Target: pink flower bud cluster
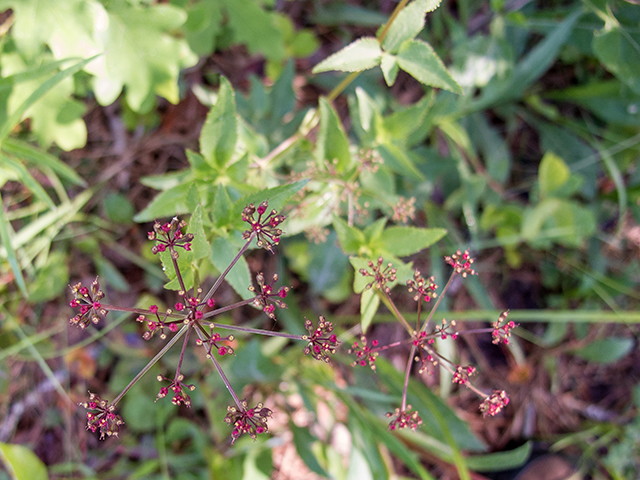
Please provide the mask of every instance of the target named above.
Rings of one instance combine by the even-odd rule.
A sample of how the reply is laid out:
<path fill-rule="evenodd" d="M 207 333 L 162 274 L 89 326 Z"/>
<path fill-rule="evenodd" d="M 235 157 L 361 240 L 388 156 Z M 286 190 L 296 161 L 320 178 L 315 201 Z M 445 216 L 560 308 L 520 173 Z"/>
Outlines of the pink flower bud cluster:
<path fill-rule="evenodd" d="M 452 383 L 456 383 L 461 385 L 465 385 L 469 383 L 469 378 L 475 374 L 476 374 L 476 368 L 470 365 L 466 366 L 457 365 L 454 373 L 452 377 Z"/>
<path fill-rule="evenodd" d="M 424 279 L 417 269 L 414 273 L 414 279 L 407 281 L 408 291 L 411 293 L 416 292 L 413 298 L 415 302 L 421 299 L 427 302 L 429 302 L 437 297 L 436 291 L 438 287 L 434 282 L 435 280 L 434 276 Z"/>
<path fill-rule="evenodd" d="M 505 391 L 501 390 L 495 390 L 492 395 L 486 397 L 484 401 L 481 403 L 479 408 L 482 413 L 484 417 L 489 416 L 493 416 L 501 412 L 503 408 L 509 404 L 509 399 Z"/>
<path fill-rule="evenodd" d="M 464 277 L 468 275 L 477 275 L 476 271 L 471 268 L 471 266 L 474 262 L 474 259 L 470 257 L 468 250 L 466 250 L 463 254 L 459 249 L 455 254 L 445 257 L 445 262 L 453 267 L 454 271 Z"/>
<path fill-rule="evenodd" d="M 308 335 L 303 335 L 301 340 L 309 342 L 304 349 L 304 354 L 307 355 L 311 354 L 315 359 L 330 363 L 330 359 L 329 354 L 335 354 L 338 343 L 336 334 L 333 334 L 333 323 L 326 321 L 325 317 L 321 316 L 316 328 L 310 320 L 305 319 L 305 327 L 309 333 Z"/>
<path fill-rule="evenodd" d="M 378 340 L 373 340 L 371 343 L 371 348 L 368 344 L 367 338 L 364 335 L 360 337 L 360 342 L 354 342 L 353 346 L 348 351 L 349 354 L 355 354 L 356 360 L 350 364 L 353 366 L 364 366 L 369 365 L 371 369 L 375 371 L 375 362 L 379 354 L 376 350 L 379 344 Z"/>
<path fill-rule="evenodd" d="M 148 232 L 148 239 L 158 241 L 152 248 L 152 252 L 155 254 L 163 252 L 169 249 L 173 258 L 177 259 L 179 255 L 175 248 L 180 247 L 187 251 L 191 250 L 192 242 L 194 238 L 194 234 L 184 234 L 182 230 L 188 225 L 185 220 L 180 221 L 176 216 L 170 222 L 163 224 L 155 221 L 153 231 Z"/>
<path fill-rule="evenodd" d="M 177 406 L 182 403 L 189 408 L 191 404 L 190 396 L 185 391 L 195 391 L 195 385 L 188 385 L 183 383 L 184 377 L 181 373 L 178 377 L 172 380 L 160 375 L 156 377 L 159 382 L 168 381 L 171 383 L 166 387 L 161 387 L 157 396 L 156 401 L 167 396 L 171 390 L 173 392 L 172 403 Z"/>
<path fill-rule="evenodd" d="M 390 431 L 407 428 L 415 430 L 422 425 L 422 420 L 417 411 L 411 411 L 411 405 L 407 405 L 406 410 L 401 410 L 400 408 L 396 408 L 394 412 L 387 413 L 386 416 L 391 419 L 388 427 Z"/>
<path fill-rule="evenodd" d="M 105 316 L 108 311 L 101 305 L 100 301 L 105 295 L 100 288 L 97 276 L 92 284 L 90 289 L 79 283 L 70 288 L 74 298 L 70 303 L 71 308 L 79 308 L 79 313 L 70 319 L 69 323 L 84 329 L 91 323 L 96 324 L 100 321 L 100 318 Z"/>
<path fill-rule="evenodd" d="M 218 333 L 213 333 L 204 341 L 199 338 L 196 340 L 196 344 L 200 346 L 204 344 L 207 352 L 206 357 L 210 359 L 214 350 L 221 356 L 227 355 L 231 355 L 234 353 L 234 349 L 227 345 L 223 345 L 219 342 L 231 342 L 236 338 L 232 335 L 223 337 Z M 212 323 L 209 327 L 213 330 L 214 326 Z"/>
<path fill-rule="evenodd" d="M 279 244 L 280 238 L 283 232 L 278 226 L 284 221 L 286 217 L 279 215 L 275 209 L 263 218 L 268 208 L 268 202 L 264 201 L 256 208 L 254 204 L 249 204 L 243 209 L 242 216 L 242 220 L 250 225 L 250 229 L 243 232 L 243 237 L 246 241 L 255 233 L 257 240 L 257 244 L 258 248 L 263 248 L 274 254 L 273 246 Z M 254 218 L 257 211 L 258 217 Z"/>
<path fill-rule="evenodd" d="M 509 313 L 509 309 L 501 313 L 498 320 L 492 324 L 493 329 L 492 336 L 493 340 L 491 341 L 495 344 L 503 343 L 507 345 L 509 344 L 509 338 L 511 335 L 511 330 L 517 326 L 513 321 L 509 321 L 503 324 L 502 324 L 506 319 Z"/>
<path fill-rule="evenodd" d="M 100 430 L 100 438 L 104 440 L 105 434 L 107 437 L 112 436 L 118 437 L 119 426 L 124 424 L 122 418 L 114 413 L 115 407 L 110 405 L 108 401 L 102 399 L 99 395 L 89 392 L 89 401 L 78 405 L 93 411 L 87 412 L 87 429 L 93 432 Z"/>
<path fill-rule="evenodd" d="M 154 334 L 159 333 L 160 338 L 164 340 L 168 337 L 165 332 L 166 327 L 170 332 L 174 333 L 178 331 L 179 325 L 183 321 L 166 321 L 171 311 L 171 310 L 162 313 L 162 318 L 161 318 L 157 305 L 150 305 L 149 310 L 150 314 L 155 315 L 156 319 L 154 320 L 147 320 L 146 315 L 140 315 L 135 319 L 139 322 L 146 324 L 149 330 L 142 335 L 145 340 L 150 340 Z"/>
<path fill-rule="evenodd" d="M 262 403 L 258 403 L 254 408 L 247 408 L 248 404 L 246 400 L 242 400 L 240 407 L 230 405 L 227 409 L 228 412 L 224 420 L 225 422 L 233 427 L 232 434 L 232 445 L 242 434 L 249 434 L 250 437 L 255 440 L 257 435 L 268 432 L 267 419 L 272 416 L 272 411 L 264 406 Z"/>
<path fill-rule="evenodd" d="M 388 263 L 383 267 L 383 258 L 379 257 L 376 263 L 368 260 L 368 268 L 359 270 L 360 274 L 365 277 L 372 277 L 375 279 L 366 285 L 365 290 L 367 290 L 375 286 L 375 288 L 381 291 L 390 292 L 390 288 L 387 284 L 396 280 L 397 269 L 392 268 L 392 263 Z"/>
<path fill-rule="evenodd" d="M 256 277 L 259 289 L 258 290 L 253 286 L 248 287 L 248 290 L 257 295 L 254 301 L 255 306 L 262 309 L 270 318 L 275 319 L 275 306 L 284 309 L 288 306 L 281 300 L 286 297 L 290 288 L 286 286 L 280 287 L 276 292 L 274 285 L 278 280 L 278 275 L 274 274 L 272 278 L 272 282 L 268 284 L 265 283 L 265 278 L 263 273 L 259 273 Z"/>

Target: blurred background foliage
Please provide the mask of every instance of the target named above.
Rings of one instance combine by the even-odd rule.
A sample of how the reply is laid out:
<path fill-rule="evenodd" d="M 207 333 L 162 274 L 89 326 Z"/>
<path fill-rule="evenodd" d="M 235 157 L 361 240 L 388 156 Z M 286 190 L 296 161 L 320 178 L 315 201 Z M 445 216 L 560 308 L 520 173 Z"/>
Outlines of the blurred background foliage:
<path fill-rule="evenodd" d="M 564 453 L 586 478 L 637 478 L 640 473 L 638 302 L 640 235 L 640 10 L 633 1 L 452 1 L 410 3 L 381 46 L 373 39 L 397 6 L 396 1 L 278 0 L 60 0 L 0 0 L 0 346 L 0 456 L 18 478 L 148 478 L 472 478 L 510 478 L 540 450 Z M 112 314 L 98 330 L 68 331 L 67 283 L 100 277 L 110 303 L 140 307 L 171 302 L 162 288 L 167 279 L 145 239 L 150 220 L 192 213 L 200 203 L 211 254 L 192 270 L 202 280 L 219 274 L 241 245 L 239 214 L 247 197 L 268 188 L 277 209 L 288 196 L 286 234 L 274 257 L 255 250 L 233 272 L 221 299 L 242 297 L 255 272 L 278 273 L 296 292 L 275 326 L 250 309 L 224 320 L 301 334 L 303 318 L 322 314 L 338 325 L 342 341 L 349 342 L 364 329 L 371 337 L 397 339 L 400 331 L 375 295 L 362 294 L 352 264 L 381 255 L 400 267 L 399 281 L 408 279 L 413 266 L 445 282 L 443 256 L 463 247 L 475 252 L 479 275 L 454 287 L 440 314 L 472 330 L 508 307 L 521 335 L 510 348 L 491 347 L 488 337 L 438 345 L 442 353 L 480 366 L 482 389 L 507 389 L 512 400 L 503 417 L 482 420 L 471 395 L 452 386 L 444 371 L 411 380 L 409 398 L 425 422 L 418 432 L 388 433 L 383 415 L 397 406 L 402 386 L 402 351 L 385 355 L 376 372 L 351 369 L 346 354 L 332 368 L 301 358 L 301 348 L 278 339 L 238 338 L 235 357 L 224 364 L 231 382 L 249 398 L 262 397 L 276 412 L 269 439 L 241 439 L 231 448 L 223 415 L 229 400 L 221 380 L 194 355 L 184 361 L 197 386 L 191 410 L 155 402 L 155 376 L 171 368 L 173 352 L 126 396 L 121 410 L 126 424 L 120 440 L 99 441 L 84 430 L 83 413 L 75 406 L 89 390 L 116 394 L 156 350 L 142 341 L 132 318 Z M 397 301 L 407 313 L 415 309 L 408 295 L 396 288 Z"/>

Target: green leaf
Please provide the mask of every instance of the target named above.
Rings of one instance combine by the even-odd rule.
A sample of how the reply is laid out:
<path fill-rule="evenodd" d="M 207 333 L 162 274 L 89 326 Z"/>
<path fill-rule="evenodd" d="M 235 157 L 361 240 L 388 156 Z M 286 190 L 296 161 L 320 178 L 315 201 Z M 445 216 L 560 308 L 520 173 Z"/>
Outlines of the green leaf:
<path fill-rule="evenodd" d="M 193 211 L 200 205 L 200 198 L 199 193 L 197 187 L 194 182 L 189 188 L 187 196 L 186 203 L 188 210 Z"/>
<path fill-rule="evenodd" d="M 318 440 L 310 433 L 308 429 L 297 427 L 293 422 L 289 422 L 289 427 L 293 434 L 293 442 L 296 448 L 297 453 L 309 469 L 319 475 L 328 478 L 329 476 L 325 470 L 320 465 L 310 446 Z"/>
<path fill-rule="evenodd" d="M 481 455 L 468 456 L 464 459 L 471 470 L 482 472 L 495 472 L 510 469 L 517 468 L 523 465 L 530 457 L 532 449 L 532 443 L 529 441 L 524 444 L 512 450 Z"/>
<path fill-rule="evenodd" d="M 63 293 L 69 281 L 69 272 L 66 255 L 59 251 L 54 251 L 49 254 L 45 265 L 39 272 L 29 289 L 29 301 L 35 304 L 45 302 L 55 298 Z"/>
<path fill-rule="evenodd" d="M 382 249 L 396 256 L 407 256 L 420 251 L 430 246 L 442 238 L 447 233 L 446 230 L 439 228 L 428 229 L 406 226 L 395 226 L 385 229 L 381 236 L 379 241 Z"/>
<path fill-rule="evenodd" d="M 383 123 L 386 133 L 397 140 L 406 141 L 407 137 L 418 128 L 431 108 L 435 96 L 433 90 L 429 94 L 425 95 L 415 104 L 401 110 L 395 112 L 385 118 Z"/>
<path fill-rule="evenodd" d="M 134 221 L 140 223 L 162 218 L 171 217 L 177 214 L 182 214 L 188 212 L 186 201 L 191 184 L 189 183 L 183 183 L 159 193 L 144 210 L 135 215 Z"/>
<path fill-rule="evenodd" d="M 361 316 L 361 329 L 363 334 L 365 334 L 375 315 L 377 313 L 380 302 L 380 298 L 373 287 L 364 291 L 361 296 L 360 310 Z"/>
<path fill-rule="evenodd" d="M 396 53 L 404 41 L 414 39 L 423 28 L 425 21 L 425 14 L 436 9 L 439 5 L 441 0 L 415 0 L 403 9 L 397 16 L 391 25 L 382 43 L 382 48 L 387 52 L 392 53 Z"/>
<path fill-rule="evenodd" d="M 338 238 L 342 251 L 347 254 L 357 254 L 359 249 L 367 243 L 363 232 L 354 227 L 349 226 L 345 221 L 335 215 L 333 221 L 333 226 L 338 236 Z"/>
<path fill-rule="evenodd" d="M 328 57 L 313 68 L 312 73 L 316 74 L 323 72 L 335 70 L 349 72 L 354 72 L 366 70 L 374 67 L 380 64 L 382 53 L 380 46 L 377 39 L 373 37 L 364 37 L 356 40 L 339 51 Z"/>
<path fill-rule="evenodd" d="M 53 201 L 42 187 L 31 175 L 23 165 L 19 162 L 3 155 L 0 152 L 0 159 L 2 159 L 3 165 L 16 173 L 18 180 L 34 194 L 37 198 L 45 203 L 50 209 L 54 210 L 56 207 Z"/>
<path fill-rule="evenodd" d="M 592 41 L 593 52 L 603 65 L 618 78 L 632 89 L 635 93 L 640 95 L 640 35 L 633 35 L 619 24 L 613 25 L 608 22 L 603 29 L 595 34 Z"/>
<path fill-rule="evenodd" d="M 574 354 L 587 361 L 603 364 L 609 364 L 614 363 L 623 358 L 631 352 L 634 346 L 635 342 L 633 338 L 619 337 L 611 337 L 594 341 L 582 348 L 573 351 Z"/>
<path fill-rule="evenodd" d="M 323 165 L 326 163 L 333 166 L 339 173 L 343 173 L 351 166 L 352 160 L 349 148 L 348 140 L 339 117 L 334 109 L 325 98 L 320 98 L 320 123 L 315 155 L 318 165 Z"/>
<path fill-rule="evenodd" d="M 48 475 L 46 467 L 40 459 L 29 449 L 21 445 L 16 445 L 0 443 L 0 456 L 12 479 L 17 480 L 48 480 Z"/>
<path fill-rule="evenodd" d="M 232 204 L 226 187 L 218 184 L 214 197 L 212 212 L 213 221 L 216 226 L 226 225 L 233 222 L 230 216 L 232 209 Z"/>
<path fill-rule="evenodd" d="M 380 66 L 387 86 L 391 87 L 395 82 L 399 69 L 396 56 L 384 52 L 381 59 Z"/>
<path fill-rule="evenodd" d="M 193 259 L 198 260 L 209 256 L 211 249 L 211 247 L 208 242 L 203 227 L 202 214 L 203 216 L 202 206 L 199 204 L 194 211 L 191 217 L 188 230 L 189 232 L 194 234 L 194 238 L 192 242 Z"/>
<path fill-rule="evenodd" d="M 223 19 L 222 5 L 216 0 L 205 0 L 192 4 L 188 11 L 188 16 L 184 26 L 185 33 L 185 37 L 191 49 L 194 53 L 200 57 L 211 55 L 215 47 L 215 40 L 220 30 Z"/>
<path fill-rule="evenodd" d="M 397 55 L 397 60 L 399 67 L 424 84 L 451 91 L 455 93 L 462 94 L 462 89 L 450 75 L 441 60 L 429 44 L 420 40 L 406 40 L 401 46 Z"/>
<path fill-rule="evenodd" d="M 6 254 L 14 275 L 15 280 L 22 293 L 25 298 L 28 297 L 28 294 L 25 282 L 20 265 L 11 238 L 11 233 L 13 230 L 5 214 L 1 193 L 0 195 L 0 239 L 5 248 Z"/>
<path fill-rule="evenodd" d="M 563 160 L 552 152 L 546 152 L 542 159 L 539 167 L 538 178 L 540 189 L 540 194 L 541 198 L 551 196 L 565 184 L 569 178 L 570 174 L 570 170 Z"/>
<path fill-rule="evenodd" d="M 119 224 L 126 225 L 130 224 L 132 222 L 134 214 L 134 208 L 130 201 L 122 194 L 112 192 L 105 197 L 103 204 L 108 218 L 112 221 Z"/>
<path fill-rule="evenodd" d="M 277 61 L 283 61 L 285 52 L 282 32 L 276 26 L 275 15 L 262 9 L 259 4 L 253 0 L 223 0 L 227 12 L 229 25 L 233 31 L 235 43 L 244 43 L 252 53 L 259 52 L 269 59 Z"/>
<path fill-rule="evenodd" d="M 57 73 L 45 81 L 28 96 L 11 114 L 0 127 L 0 144 L 2 144 L 9 133 L 21 120 L 27 111 L 31 107 L 48 92 L 63 80 L 71 76 L 80 70 L 97 57 L 97 55 L 88 59 L 80 61 L 62 71 Z"/>
<path fill-rule="evenodd" d="M 237 124 L 235 100 L 235 95 L 233 89 L 228 81 L 225 77 L 221 77 L 221 83 L 217 101 L 208 114 L 200 136 L 200 147 L 201 153 L 210 165 L 214 166 L 223 167 L 227 166 L 229 161 L 234 153 L 237 140 Z"/>
<path fill-rule="evenodd" d="M 305 179 L 300 181 L 271 188 L 258 191 L 240 198 L 234 203 L 234 210 L 236 218 L 240 219 L 242 211 L 246 205 L 252 203 L 256 206 L 267 199 L 269 210 L 275 209 L 279 213 L 292 196 L 301 190 L 309 181 Z M 283 227 L 286 231 L 286 222 Z"/>
<path fill-rule="evenodd" d="M 235 246 L 226 237 L 216 237 L 211 243 L 211 262 L 218 271 L 222 272 L 227 268 L 240 250 Z M 244 257 L 241 257 L 231 270 L 228 273 L 225 278 L 228 284 L 244 299 L 248 299 L 254 296 L 248 291 L 248 287 L 252 284 L 251 277 L 248 265 Z"/>

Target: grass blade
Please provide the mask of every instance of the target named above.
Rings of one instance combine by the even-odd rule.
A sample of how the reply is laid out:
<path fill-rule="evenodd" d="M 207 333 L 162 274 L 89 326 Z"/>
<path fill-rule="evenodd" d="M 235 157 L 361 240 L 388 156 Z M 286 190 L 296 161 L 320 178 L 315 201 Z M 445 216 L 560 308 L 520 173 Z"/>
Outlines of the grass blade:
<path fill-rule="evenodd" d="M 23 183 L 37 198 L 47 204 L 51 210 L 55 210 L 56 206 L 54 202 L 42 187 L 21 163 L 6 156 L 0 153 L 0 158 L 5 166 L 10 168 L 17 174 L 19 181 Z"/>
<path fill-rule="evenodd" d="M 10 223 L 7 220 L 2 202 L 2 198 L 0 193 L 0 238 L 5 249 L 7 257 L 13 272 L 16 281 L 24 297 L 27 298 L 28 294 L 24 279 L 16 253 L 12 245 L 10 233 L 11 229 Z"/>

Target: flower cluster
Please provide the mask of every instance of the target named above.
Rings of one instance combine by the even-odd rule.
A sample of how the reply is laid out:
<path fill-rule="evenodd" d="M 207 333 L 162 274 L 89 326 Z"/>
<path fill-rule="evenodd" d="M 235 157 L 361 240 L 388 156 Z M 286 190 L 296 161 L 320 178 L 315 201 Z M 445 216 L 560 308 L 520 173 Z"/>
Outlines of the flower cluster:
<path fill-rule="evenodd" d="M 264 201 L 256 208 L 254 204 L 250 204 L 243 209 L 242 216 L 242 220 L 250 225 L 251 228 L 243 233 L 243 239 L 248 240 L 255 232 L 257 239 L 257 244 L 258 248 L 263 248 L 274 254 L 273 246 L 279 244 L 280 237 L 283 232 L 278 226 L 287 218 L 282 215 L 278 215 L 276 210 L 271 210 L 267 216 L 263 218 L 263 216 L 266 212 L 268 207 L 268 202 Z M 255 217 L 255 212 L 259 213 L 257 219 Z"/>
<path fill-rule="evenodd" d="M 203 341 L 200 338 L 195 341 L 197 345 L 206 345 L 207 355 L 206 353 L 207 358 L 211 358 L 212 354 L 214 350 L 221 356 L 227 355 L 231 355 L 234 353 L 234 349 L 227 345 L 222 345 L 218 342 L 231 342 L 236 338 L 232 335 L 223 337 L 218 333 L 213 333 Z M 215 326 L 211 323 L 209 327 L 213 330 Z"/>
<path fill-rule="evenodd" d="M 124 424 L 122 418 L 114 413 L 115 407 L 110 405 L 108 401 L 102 399 L 99 395 L 89 392 L 89 401 L 78 404 L 81 406 L 94 412 L 87 412 L 87 429 L 95 433 L 99 428 L 101 440 L 106 436 L 113 436 L 117 437 L 119 427 Z"/>
<path fill-rule="evenodd" d="M 305 355 L 311 354 L 313 358 L 330 363 L 330 358 L 328 354 L 335 354 L 338 343 L 336 334 L 333 334 L 333 323 L 326 321 L 325 317 L 321 316 L 316 328 L 310 320 L 305 319 L 305 327 L 309 333 L 308 335 L 303 335 L 302 339 L 308 342 L 304 350 Z"/>
<path fill-rule="evenodd" d="M 375 371 L 375 362 L 379 352 L 374 350 L 379 344 L 378 340 L 373 340 L 370 348 L 367 339 L 364 335 L 360 337 L 360 342 L 354 342 L 353 346 L 348 351 L 349 355 L 354 353 L 357 359 L 350 365 L 353 366 L 359 365 L 364 367 L 368 363 L 371 369 Z"/>
<path fill-rule="evenodd" d="M 169 249 L 171 253 L 172 258 L 177 259 L 179 254 L 174 248 L 180 247 L 187 251 L 191 251 L 191 243 L 194 237 L 191 233 L 185 235 L 182 231 L 187 225 L 184 220 L 180 221 L 176 216 L 169 223 L 161 224 L 155 221 L 152 232 L 148 232 L 148 239 L 158 241 L 152 248 L 152 252 L 155 254 L 163 252 Z"/>
<path fill-rule="evenodd" d="M 159 332 L 160 338 L 164 340 L 167 336 L 164 330 L 166 327 L 170 332 L 174 333 L 178 331 L 179 324 L 183 321 L 167 321 L 168 316 L 172 313 L 171 310 L 163 313 L 161 318 L 158 312 L 158 307 L 155 305 L 151 305 L 149 309 L 150 313 L 156 316 L 156 320 L 150 320 L 148 321 L 146 316 L 142 314 L 137 317 L 136 321 L 143 323 L 145 322 L 149 330 L 142 335 L 145 340 L 150 340 L 154 334 L 154 333 Z"/>
<path fill-rule="evenodd" d="M 188 385 L 183 383 L 184 377 L 181 373 L 176 378 L 172 380 L 160 375 L 156 377 L 159 382 L 166 381 L 170 382 L 169 386 L 165 387 L 161 387 L 157 396 L 156 401 L 167 396 L 170 390 L 174 392 L 172 403 L 177 406 L 182 403 L 189 408 L 191 404 L 190 396 L 185 391 L 195 391 L 195 385 Z"/>
<path fill-rule="evenodd" d="M 92 284 L 90 289 L 79 283 L 70 288 L 74 298 L 70 303 L 71 308 L 80 308 L 79 313 L 70 319 L 70 324 L 78 326 L 83 330 L 91 323 L 96 324 L 107 314 L 107 310 L 101 305 L 100 301 L 105 295 L 100 288 L 97 276 Z"/>
<path fill-rule="evenodd" d="M 476 367 L 469 365 L 465 366 L 457 365 L 454 373 L 452 377 L 452 383 L 456 383 L 462 385 L 469 384 L 469 378 L 476 373 Z"/>
<path fill-rule="evenodd" d="M 493 330 L 492 334 L 493 340 L 491 341 L 495 344 L 503 343 L 509 345 L 509 338 L 511 335 L 511 330 L 517 326 L 513 321 L 509 321 L 503 324 L 502 324 L 506 319 L 509 313 L 509 309 L 500 314 L 499 319 L 492 324 Z"/>
<path fill-rule="evenodd" d="M 372 277 L 375 279 L 366 285 L 365 289 L 371 289 L 374 285 L 376 289 L 389 293 L 391 288 L 387 284 L 396 280 L 397 269 L 392 268 L 392 263 L 388 263 L 383 268 L 383 258 L 379 257 L 376 263 L 369 261 L 368 264 L 368 269 L 360 269 L 359 273 L 365 277 Z"/>
<path fill-rule="evenodd" d="M 459 250 L 456 253 L 450 256 L 446 256 L 445 259 L 446 263 L 453 267 L 454 270 L 457 274 L 461 274 L 464 278 L 468 275 L 477 275 L 476 271 L 471 268 L 471 266 L 474 262 L 474 259 L 470 257 L 468 250 L 463 253 Z"/>
<path fill-rule="evenodd" d="M 386 416 L 391 419 L 388 427 L 390 431 L 398 429 L 409 428 L 415 430 L 422 425 L 422 420 L 417 411 L 411 411 L 411 405 L 407 405 L 406 409 L 402 410 L 400 408 L 396 408 L 394 412 L 387 413 Z"/>
<path fill-rule="evenodd" d="M 249 286 L 247 290 L 257 294 L 253 304 L 260 309 L 260 306 L 263 310 L 270 318 L 275 319 L 275 305 L 283 309 L 287 308 L 287 305 L 281 300 L 287 296 L 290 287 L 285 286 L 281 287 L 276 292 L 273 286 L 278 280 L 278 275 L 274 274 L 272 278 L 272 282 L 268 284 L 265 283 L 265 276 L 260 272 L 256 277 L 259 288 L 258 292 L 254 286 Z"/>
<path fill-rule="evenodd" d="M 479 408 L 482 413 L 484 417 L 489 416 L 493 416 L 502 411 L 503 408 L 509 404 L 509 399 L 505 391 L 495 390 L 491 395 L 486 397 L 484 401 L 481 404 Z"/>
<path fill-rule="evenodd" d="M 257 435 L 268 432 L 267 419 L 272 416 L 272 411 L 264 406 L 262 403 L 258 403 L 254 408 L 248 409 L 248 404 L 246 400 L 242 400 L 240 406 L 229 406 L 227 409 L 228 412 L 224 420 L 228 424 L 233 426 L 232 435 L 232 444 L 243 434 L 249 434 L 250 437 L 255 440 Z"/>
<path fill-rule="evenodd" d="M 415 302 L 421 299 L 428 302 L 437 297 L 436 291 L 438 287 L 435 283 L 435 279 L 433 276 L 426 279 L 421 276 L 420 272 L 417 269 L 414 273 L 414 279 L 407 281 L 407 284 L 409 293 L 416 292 L 413 298 Z"/>

